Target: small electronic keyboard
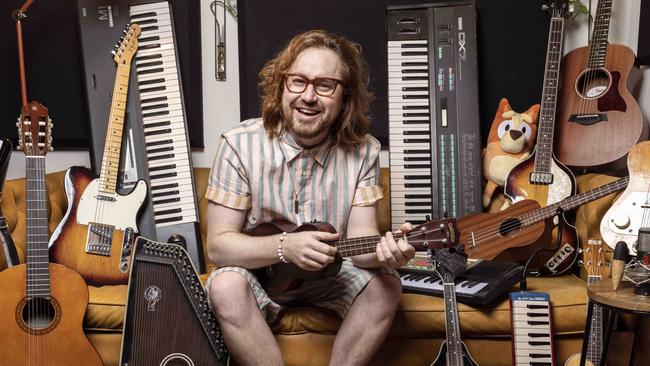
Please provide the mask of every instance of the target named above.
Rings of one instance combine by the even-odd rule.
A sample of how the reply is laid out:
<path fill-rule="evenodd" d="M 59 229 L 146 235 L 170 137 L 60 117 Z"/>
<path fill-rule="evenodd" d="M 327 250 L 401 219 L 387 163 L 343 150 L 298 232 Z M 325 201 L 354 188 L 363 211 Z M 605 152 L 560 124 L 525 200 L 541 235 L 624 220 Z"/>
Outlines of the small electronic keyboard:
<path fill-rule="evenodd" d="M 455 279 L 455 288 L 457 300 L 462 303 L 478 305 L 483 305 L 488 303 L 511 290 L 514 285 L 520 280 L 523 267 L 517 263 L 489 261 L 485 260 L 468 265 L 468 269 L 464 275 Z M 404 292 L 415 293 L 438 296 L 442 297 L 443 284 L 439 277 L 430 269 L 425 266 L 412 263 L 399 269 L 402 284 Z"/>
<path fill-rule="evenodd" d="M 554 360 L 552 334 L 551 309 L 550 297 L 547 293 L 535 292 L 514 292 L 510 294 L 513 340 L 513 365 L 542 366 L 550 366 L 554 365 Z"/>

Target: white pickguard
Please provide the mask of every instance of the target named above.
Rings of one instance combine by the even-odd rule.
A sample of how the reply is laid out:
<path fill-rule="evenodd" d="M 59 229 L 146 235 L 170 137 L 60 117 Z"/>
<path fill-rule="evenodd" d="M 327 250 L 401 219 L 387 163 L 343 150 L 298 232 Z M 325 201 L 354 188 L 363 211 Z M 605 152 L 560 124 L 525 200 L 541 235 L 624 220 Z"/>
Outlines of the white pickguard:
<path fill-rule="evenodd" d="M 629 192 L 629 194 L 622 195 L 612 206 L 606 213 L 601 222 L 600 227 L 601 237 L 613 250 L 619 241 L 627 243 L 629 251 L 631 255 L 636 255 L 636 247 L 635 243 L 638 238 L 638 232 L 641 226 L 645 210 L 643 206 L 647 205 L 648 201 L 648 192 Z M 618 227 L 615 223 L 617 219 L 619 223 L 627 221 L 625 227 Z"/>
<path fill-rule="evenodd" d="M 563 170 L 553 161 L 551 163 L 551 173 L 553 176 L 553 183 L 549 186 L 546 206 L 548 206 L 561 201 L 570 196 L 572 192 L 572 187 L 573 177 Z M 531 192 L 523 192 L 526 194 L 514 198 L 513 203 L 529 198 L 533 196 Z"/>
<path fill-rule="evenodd" d="M 98 223 L 114 225 L 116 230 L 124 230 L 129 227 L 138 232 L 137 227 L 137 214 L 144 201 L 147 191 L 147 184 L 142 180 L 138 181 L 134 189 L 128 195 L 108 194 L 98 191 L 99 179 L 94 179 L 86 188 L 79 202 L 77 213 L 77 224 L 86 225 L 90 223 Z M 104 197 L 108 199 L 99 198 L 97 197 Z"/>

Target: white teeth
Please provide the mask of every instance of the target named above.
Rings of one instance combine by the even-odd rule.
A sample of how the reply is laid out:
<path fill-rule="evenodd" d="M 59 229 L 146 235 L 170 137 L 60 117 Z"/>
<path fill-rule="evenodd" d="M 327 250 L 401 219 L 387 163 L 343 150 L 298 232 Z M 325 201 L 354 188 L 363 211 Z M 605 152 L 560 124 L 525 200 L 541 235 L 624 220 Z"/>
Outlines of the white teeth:
<path fill-rule="evenodd" d="M 309 115 L 315 115 L 319 113 L 318 111 L 307 110 L 299 108 L 297 108 L 298 111 L 304 114 Z"/>

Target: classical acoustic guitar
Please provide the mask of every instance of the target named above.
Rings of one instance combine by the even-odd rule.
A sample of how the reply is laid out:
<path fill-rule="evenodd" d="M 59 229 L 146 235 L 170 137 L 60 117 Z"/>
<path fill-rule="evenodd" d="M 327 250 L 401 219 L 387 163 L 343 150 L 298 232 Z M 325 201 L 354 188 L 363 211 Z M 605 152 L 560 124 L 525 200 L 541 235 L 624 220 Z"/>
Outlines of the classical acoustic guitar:
<path fill-rule="evenodd" d="M 559 160 L 575 170 L 604 172 L 625 169 L 626 155 L 635 143 L 648 138 L 648 127 L 643 118 L 638 104 L 630 92 L 639 80 L 640 72 L 635 66 L 635 54 L 627 45 L 608 44 L 608 38 L 611 10 L 613 0 L 600 0 L 597 7 L 592 38 L 590 46 L 578 48 L 568 53 L 562 60 L 562 84 L 558 109 L 557 143 L 555 147 Z"/>
<path fill-rule="evenodd" d="M 342 265 L 342 258 L 363 254 L 374 253 L 380 240 L 379 234 L 374 236 L 357 237 L 328 242 L 327 243 L 337 248 L 337 254 L 334 262 L 318 271 L 310 271 L 304 270 L 292 263 L 280 263 L 257 270 L 258 278 L 265 287 L 277 289 L 278 291 L 294 287 L 304 281 L 316 280 L 332 276 L 338 273 Z M 418 251 L 448 247 L 456 245 L 458 238 L 458 232 L 455 219 L 440 219 L 419 225 L 406 234 L 395 234 L 396 239 L 403 238 Z M 253 228 L 250 234 L 254 236 L 264 236 L 278 234 L 284 232 L 320 231 L 333 233 L 337 230 L 328 223 L 320 222 L 306 223 L 299 226 L 285 221 L 278 221 L 269 223 L 263 223 Z"/>
<path fill-rule="evenodd" d="M 636 255 L 639 229 L 650 227 L 650 141 L 644 141 L 635 145 L 628 154 L 627 163 L 630 176 L 630 182 L 625 190 L 610 207 L 601 220 L 600 227 L 601 236 L 608 246 L 613 250 L 618 242 L 625 242 L 631 255 Z"/>
<path fill-rule="evenodd" d="M 145 199 L 147 186 L 144 180 L 140 180 L 129 194 L 125 195 L 118 194 L 116 190 L 125 111 L 132 57 L 138 49 L 139 24 L 132 24 L 126 32 L 122 41 L 115 52 L 114 58 L 117 68 L 100 176 L 96 178 L 89 169 L 78 167 L 69 168 L 65 176 L 65 188 L 68 201 L 68 210 L 50 239 L 50 253 L 54 262 L 63 264 L 79 272 L 89 284 L 127 284 L 129 258 L 133 241 L 133 235 L 137 230 L 137 215 Z"/>
<path fill-rule="evenodd" d="M 483 213 L 469 216 L 458 219 L 458 227 L 460 231 L 460 243 L 465 249 L 470 258 L 524 262 L 537 248 L 544 247 L 549 248 L 551 231 L 555 224 L 554 219 L 557 215 L 557 208 L 567 211 L 615 192 L 621 191 L 627 186 L 629 178 L 625 177 L 594 189 L 571 196 L 561 201 L 545 207 L 540 207 L 538 202 L 531 200 L 525 200 L 517 202 L 505 210 L 497 213 Z M 577 258 L 577 251 L 572 247 L 563 243 L 558 250 L 553 253 L 549 251 L 540 252 L 537 260 L 531 266 L 532 271 L 544 275 L 561 272 L 573 265 Z M 563 230 L 576 230 L 573 226 L 564 225 Z"/>
<path fill-rule="evenodd" d="M 553 152 L 557 92 L 559 84 L 559 73 L 561 56 L 563 47 L 564 19 L 568 12 L 567 1 L 550 1 L 548 8 L 552 15 L 550 24 L 543 84 L 542 96 L 536 144 L 534 151 L 528 158 L 517 165 L 510 171 L 504 186 L 504 193 L 514 203 L 526 199 L 537 201 L 542 208 L 556 203 L 576 193 L 576 187 L 575 178 L 569 169 L 556 159 Z M 563 241 L 562 246 L 569 245 L 576 254 L 571 257 L 564 256 L 562 260 L 572 260 L 577 255 L 578 241 L 577 232 L 573 229 L 564 232 L 562 237 Z M 556 220 L 563 220 L 563 228 L 573 227 L 562 213 Z M 555 273 L 556 267 L 547 269 L 550 275 Z"/>
<path fill-rule="evenodd" d="M 30 365 L 53 366 L 84 365 L 103 365 L 102 361 L 84 334 L 82 324 L 88 301 L 88 289 L 82 277 L 71 269 L 59 264 L 49 263 L 47 242 L 48 230 L 47 193 L 45 187 L 45 169 L 44 158 L 51 145 L 51 123 L 46 108 L 36 101 L 24 105 L 18 126 L 20 146 L 26 155 L 26 263 L 12 267 L 0 272 L 0 319 L 2 338 L 0 342 L 0 362 L 4 365 Z"/>

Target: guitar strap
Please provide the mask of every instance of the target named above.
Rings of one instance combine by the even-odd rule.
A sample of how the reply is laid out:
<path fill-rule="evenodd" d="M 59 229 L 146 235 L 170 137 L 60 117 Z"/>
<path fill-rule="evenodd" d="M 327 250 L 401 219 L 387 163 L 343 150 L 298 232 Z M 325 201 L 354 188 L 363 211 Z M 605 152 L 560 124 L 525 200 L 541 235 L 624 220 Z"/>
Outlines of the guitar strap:
<path fill-rule="evenodd" d="M 19 260 L 16 248 L 10 233 L 7 226 L 6 221 L 4 217 L 0 215 L 0 239 L 4 252 L 7 264 L 7 267 L 12 267 L 15 265 L 19 264 Z"/>

